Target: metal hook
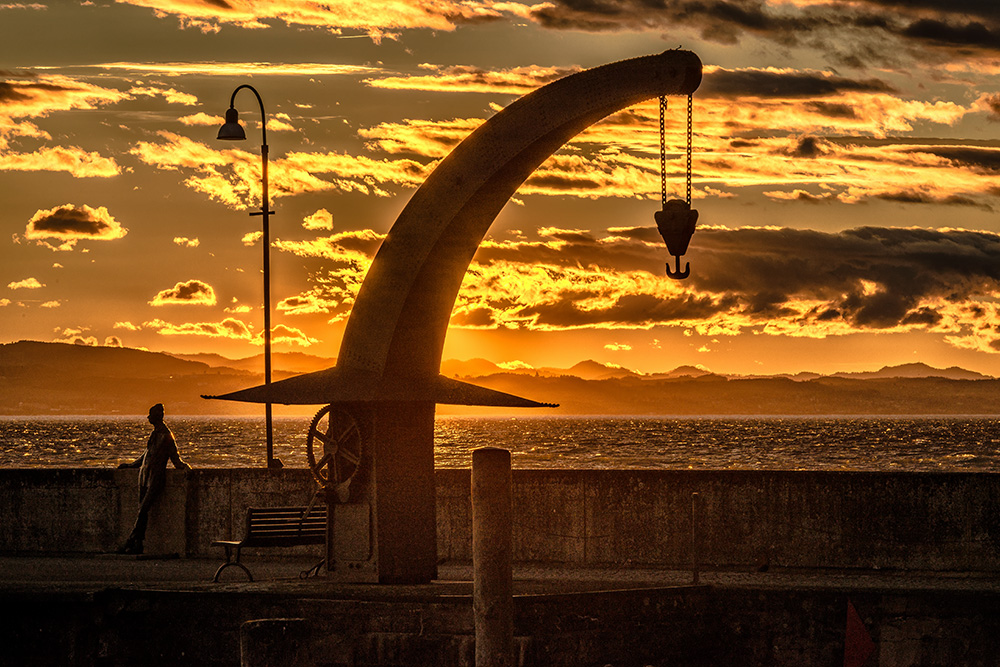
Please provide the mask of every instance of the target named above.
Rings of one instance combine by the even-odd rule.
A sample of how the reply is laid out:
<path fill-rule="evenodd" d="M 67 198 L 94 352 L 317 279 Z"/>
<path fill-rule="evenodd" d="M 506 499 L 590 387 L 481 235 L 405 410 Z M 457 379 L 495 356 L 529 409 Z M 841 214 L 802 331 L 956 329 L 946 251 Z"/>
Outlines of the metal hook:
<path fill-rule="evenodd" d="M 687 262 L 683 271 L 680 268 L 680 256 L 675 256 L 675 270 L 672 272 L 667 262 L 666 267 L 666 275 L 671 278 L 677 280 L 681 280 L 687 278 L 690 273 L 690 263 Z"/>

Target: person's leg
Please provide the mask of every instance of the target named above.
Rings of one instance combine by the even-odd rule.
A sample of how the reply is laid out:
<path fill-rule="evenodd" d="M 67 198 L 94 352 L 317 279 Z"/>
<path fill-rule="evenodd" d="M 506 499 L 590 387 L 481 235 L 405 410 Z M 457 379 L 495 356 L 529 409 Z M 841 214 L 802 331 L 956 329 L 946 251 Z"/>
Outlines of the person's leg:
<path fill-rule="evenodd" d="M 142 554 L 144 538 L 148 522 L 148 513 L 163 487 L 162 483 L 157 484 L 155 480 L 151 480 L 149 486 L 140 487 L 140 505 L 136 521 L 124 547 L 125 553 Z"/>

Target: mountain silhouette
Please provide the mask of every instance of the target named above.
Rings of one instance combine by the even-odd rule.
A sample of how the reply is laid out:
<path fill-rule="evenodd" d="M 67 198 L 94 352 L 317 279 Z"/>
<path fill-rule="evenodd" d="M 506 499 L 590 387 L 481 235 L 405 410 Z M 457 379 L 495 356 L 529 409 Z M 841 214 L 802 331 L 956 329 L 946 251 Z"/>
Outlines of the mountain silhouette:
<path fill-rule="evenodd" d="M 180 359 L 167 354 L 126 348 L 102 347 L 28 341 L 0 345 L 0 414 L 15 415 L 59 414 L 142 415 L 154 403 L 165 403 L 169 414 L 257 414 L 260 407 L 200 399 L 200 394 L 218 394 L 243 388 L 260 382 L 263 375 L 233 369 L 212 367 L 205 363 Z"/>
<path fill-rule="evenodd" d="M 307 373 L 326 369 L 336 365 L 336 358 L 321 357 L 298 352 L 272 352 L 272 369 L 276 371 L 294 374 Z M 263 353 L 244 358 L 232 359 L 217 354 L 203 353 L 197 354 L 173 354 L 169 355 L 179 359 L 204 363 L 213 367 L 223 367 L 252 372 L 260 372 L 264 365 Z"/>
<path fill-rule="evenodd" d="M 960 380 L 975 380 L 990 379 L 988 376 L 954 366 L 944 369 L 934 368 L 926 364 L 917 362 L 894 366 L 885 366 L 878 371 L 868 372 L 857 372 L 853 373 L 839 372 L 832 375 L 835 377 L 861 379 L 888 378 L 916 378 L 939 377 Z"/>
<path fill-rule="evenodd" d="M 722 376 L 697 367 L 683 366 L 666 373 L 643 375 L 628 369 L 587 360 L 566 369 L 551 368 L 506 370 L 485 359 L 442 362 L 442 372 L 486 387 L 560 405 L 557 410 L 520 411 L 516 414 L 624 415 L 1000 415 L 1000 380 L 959 368 L 938 369 L 924 364 L 906 364 L 867 373 L 839 373 L 829 377 L 803 373 L 792 376 L 752 377 Z M 144 415 L 150 405 L 162 401 L 172 415 L 260 415 L 261 405 L 200 399 L 200 394 L 221 394 L 262 383 L 259 356 L 234 361 L 218 355 L 174 355 L 133 349 L 22 341 L 0 345 L 0 415 Z M 333 365 L 332 359 L 298 353 L 274 355 L 276 379 Z M 439 405 L 440 414 L 489 414 L 489 409 Z M 287 414 L 313 414 L 315 406 L 275 406 Z"/>

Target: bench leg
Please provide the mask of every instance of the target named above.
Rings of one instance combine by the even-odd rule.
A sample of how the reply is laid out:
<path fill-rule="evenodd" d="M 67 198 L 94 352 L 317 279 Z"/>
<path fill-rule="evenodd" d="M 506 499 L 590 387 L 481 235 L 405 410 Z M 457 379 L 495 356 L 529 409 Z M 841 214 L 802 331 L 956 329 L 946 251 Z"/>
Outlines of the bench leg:
<path fill-rule="evenodd" d="M 246 574 L 250 582 L 254 581 L 251 573 L 247 567 L 240 562 L 227 562 L 219 567 L 213 578 L 213 583 L 218 583 L 221 572 L 230 566 L 236 566 L 242 569 Z"/>
<path fill-rule="evenodd" d="M 228 566 L 237 566 L 245 572 L 248 578 L 248 581 L 253 582 L 253 576 L 246 566 L 240 562 L 241 549 L 239 545 L 235 546 L 235 558 L 232 558 L 233 554 L 233 545 L 225 544 L 221 545 L 225 550 L 226 562 L 219 567 L 213 578 L 213 583 L 218 583 L 221 574 Z"/>

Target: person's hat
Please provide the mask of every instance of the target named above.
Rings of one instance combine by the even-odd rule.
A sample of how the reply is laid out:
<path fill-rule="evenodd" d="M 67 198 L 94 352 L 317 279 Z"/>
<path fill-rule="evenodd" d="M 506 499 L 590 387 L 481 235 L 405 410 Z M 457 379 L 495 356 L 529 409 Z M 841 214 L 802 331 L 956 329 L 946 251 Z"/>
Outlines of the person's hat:
<path fill-rule="evenodd" d="M 155 415 L 160 417 L 164 416 L 164 407 L 162 403 L 157 403 L 149 409 L 149 416 L 153 416 Z"/>

